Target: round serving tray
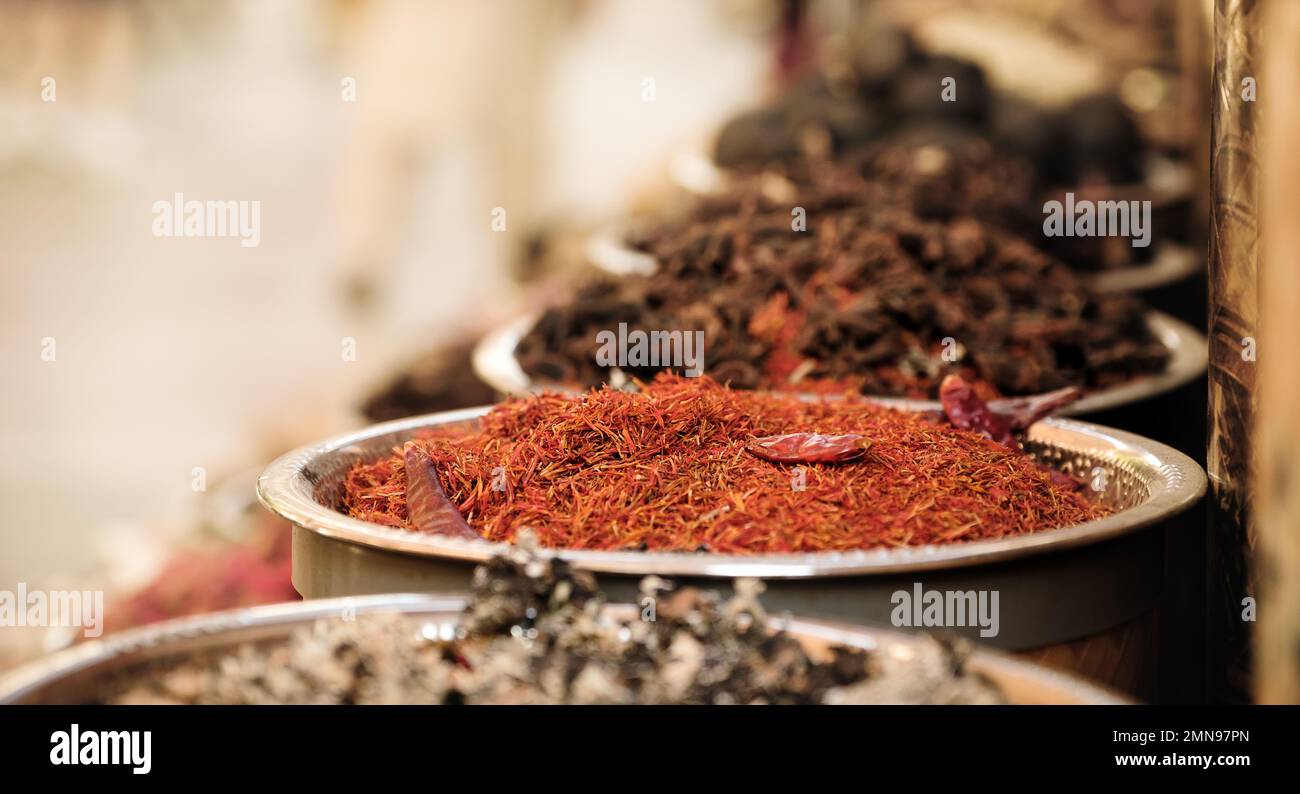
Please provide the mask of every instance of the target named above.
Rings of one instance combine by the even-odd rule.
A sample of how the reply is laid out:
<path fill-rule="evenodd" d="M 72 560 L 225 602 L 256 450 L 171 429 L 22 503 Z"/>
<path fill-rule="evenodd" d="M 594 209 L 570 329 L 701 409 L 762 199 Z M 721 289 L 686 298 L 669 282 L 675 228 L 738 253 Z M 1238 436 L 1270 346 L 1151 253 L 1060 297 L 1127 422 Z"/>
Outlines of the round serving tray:
<path fill-rule="evenodd" d="M 670 576 L 677 582 L 728 592 L 734 577 L 762 577 L 768 582 L 765 602 L 772 610 L 858 624 L 911 628 L 894 620 L 896 598 L 899 591 L 996 592 L 1000 600 L 998 630 L 986 637 L 974 625 L 952 626 L 947 630 L 1006 649 L 1038 654 L 1130 692 L 1150 694 L 1155 656 L 1150 619 L 1163 596 L 1165 535 L 1195 529 L 1181 515 L 1201 498 L 1207 483 L 1202 469 L 1182 453 L 1134 434 L 1067 419 L 1049 419 L 1030 428 L 1025 447 L 1045 463 L 1092 480 L 1098 468 L 1105 473 L 1103 497 L 1119 511 L 1097 521 L 1013 538 L 936 546 L 820 553 L 733 555 L 694 553 L 543 549 L 542 555 L 562 558 L 574 566 L 594 572 L 610 600 L 635 601 L 642 575 Z M 503 544 L 426 535 L 360 521 L 336 511 L 345 474 L 354 463 L 383 457 L 424 427 L 474 423 L 489 407 L 393 421 L 301 448 L 274 461 L 258 481 L 258 495 L 266 507 L 293 523 L 293 583 L 308 598 L 414 591 L 454 591 L 468 588 L 474 565 L 505 549 Z"/>
<path fill-rule="evenodd" d="M 699 553 L 541 549 L 543 557 L 559 557 L 584 570 L 629 575 L 786 578 L 855 576 L 957 567 L 1002 561 L 1094 543 L 1138 530 L 1191 507 L 1202 495 L 1207 484 L 1203 470 L 1194 461 L 1173 449 L 1131 433 L 1072 420 L 1048 419 L 1031 426 L 1025 440 L 1027 449 L 1046 464 L 1087 477 L 1098 465 L 1107 471 L 1105 497 L 1121 509 L 1109 516 L 1079 525 L 1011 538 L 939 545 L 838 552 L 738 555 Z M 392 552 L 480 563 L 508 549 L 508 544 L 419 533 L 358 520 L 335 510 L 345 474 L 355 463 L 381 458 L 423 429 L 459 425 L 469 428 L 491 407 L 479 407 L 387 422 L 297 449 L 274 461 L 258 479 L 258 496 L 268 509 L 305 529 L 324 536 Z"/>
<path fill-rule="evenodd" d="M 1058 412 L 1066 416 L 1084 416 L 1110 410 L 1176 390 L 1201 376 L 1206 371 L 1208 356 L 1205 337 L 1189 325 L 1161 312 L 1151 311 L 1146 314 L 1148 329 L 1168 348 L 1170 357 L 1165 370 L 1159 374 L 1142 376 L 1122 384 L 1088 393 L 1081 399 Z M 516 347 L 536 323 L 540 315 L 532 313 L 498 327 L 483 337 L 472 356 L 474 371 L 481 379 L 503 394 L 521 395 L 548 389 L 564 388 L 553 384 L 534 382 L 520 366 L 514 354 Z M 917 409 L 933 409 L 939 407 L 936 402 L 904 400 L 898 398 L 869 396 L 874 400 L 887 404 L 910 406 Z"/>
<path fill-rule="evenodd" d="M 0 705 L 74 703 L 93 699 L 97 683 L 107 676 L 117 675 L 197 654 L 231 650 L 245 643 L 283 640 L 294 630 L 320 619 L 365 614 L 403 614 L 422 629 L 442 635 L 457 623 L 466 600 L 461 596 L 397 594 L 278 604 L 184 618 L 106 636 L 36 661 L 0 677 Z M 985 649 L 976 649 L 967 660 L 969 670 L 988 676 L 1016 704 L 1064 704 L 1125 705 L 1130 701 L 1078 678 Z M 769 626 L 789 632 L 814 653 L 829 646 L 848 646 L 882 654 L 904 656 L 911 654 L 919 639 L 902 633 L 799 618 L 770 617 Z M 605 607 L 610 619 L 627 619 L 638 608 L 618 604 Z"/>

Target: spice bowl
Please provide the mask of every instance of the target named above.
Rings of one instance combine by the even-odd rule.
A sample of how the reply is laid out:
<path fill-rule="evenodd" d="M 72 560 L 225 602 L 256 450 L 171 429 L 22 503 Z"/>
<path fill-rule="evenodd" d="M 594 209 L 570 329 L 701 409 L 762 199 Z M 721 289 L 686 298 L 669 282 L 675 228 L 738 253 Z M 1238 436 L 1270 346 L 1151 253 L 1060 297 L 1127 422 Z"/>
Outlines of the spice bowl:
<path fill-rule="evenodd" d="M 948 626 L 944 629 L 1007 650 L 1049 659 L 1130 693 L 1149 697 L 1156 681 L 1156 613 L 1164 587 L 1164 546 L 1167 535 L 1189 531 L 1183 514 L 1198 502 L 1207 486 L 1203 470 L 1184 454 L 1134 434 L 1070 419 L 1048 419 L 1029 428 L 1025 448 L 1040 461 L 1094 483 L 1114 513 L 1088 523 L 1009 538 L 939 545 L 841 552 L 739 555 L 646 551 L 540 550 L 595 574 L 611 601 L 635 601 L 639 579 L 652 573 L 683 585 L 727 592 L 734 577 L 759 577 L 768 583 L 764 601 L 770 610 L 853 624 L 912 628 L 898 604 L 916 592 L 997 596 L 997 626 Z M 355 463 L 379 460 L 422 429 L 473 425 L 490 407 L 441 413 L 386 423 L 301 448 L 278 459 L 259 477 L 258 494 L 264 505 L 293 524 L 293 582 L 307 599 L 393 592 L 467 591 L 474 565 L 505 549 L 505 544 L 427 535 L 360 521 L 338 511 L 345 474 Z"/>
<path fill-rule="evenodd" d="M 1151 333 L 1169 352 L 1168 362 L 1163 372 L 1139 377 L 1107 388 L 1090 391 L 1077 401 L 1063 408 L 1059 413 L 1066 416 L 1088 416 L 1163 397 L 1186 387 L 1205 374 L 1208 360 L 1208 347 L 1204 336 L 1186 323 L 1161 312 L 1151 311 L 1146 314 L 1146 323 Z M 504 395 L 522 395 L 548 389 L 556 390 L 564 387 L 535 380 L 526 373 L 515 356 L 515 349 L 538 321 L 540 314 L 528 313 L 495 328 L 481 339 L 472 356 L 472 365 L 478 377 Z M 873 400 L 891 405 L 931 410 L 939 408 L 938 403 L 886 397 L 870 396 Z"/>
<path fill-rule="evenodd" d="M 72 704 L 94 701 L 107 683 L 131 676 L 146 675 L 187 659 L 231 651 L 246 644 L 270 644 L 285 640 L 292 631 L 323 619 L 379 614 L 400 614 L 423 636 L 448 636 L 457 624 L 466 599 L 453 595 L 390 594 L 279 604 L 228 611 L 175 620 L 105 636 L 52 655 L 0 676 L 0 705 L 31 704 Z M 1013 704 L 1124 705 L 1131 702 L 1115 693 L 1069 675 L 990 650 L 976 649 L 966 658 L 966 668 L 993 681 Z M 834 646 L 846 646 L 905 659 L 915 650 L 920 638 L 898 632 L 781 616 L 769 618 L 770 628 L 783 630 L 801 642 L 812 656 Z M 606 617 L 623 620 L 635 615 L 639 608 L 625 604 L 605 605 Z"/>

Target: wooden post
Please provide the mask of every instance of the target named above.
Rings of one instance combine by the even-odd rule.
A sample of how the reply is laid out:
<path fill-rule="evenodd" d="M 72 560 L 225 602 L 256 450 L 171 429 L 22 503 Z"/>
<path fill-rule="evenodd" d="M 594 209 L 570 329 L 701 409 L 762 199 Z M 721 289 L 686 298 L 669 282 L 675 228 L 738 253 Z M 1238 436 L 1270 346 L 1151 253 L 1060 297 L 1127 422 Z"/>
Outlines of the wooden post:
<path fill-rule="evenodd" d="M 1263 3 L 1246 0 L 1215 0 L 1214 61 L 1211 148 L 1211 227 L 1209 273 L 1209 427 L 1207 463 L 1211 492 L 1207 595 L 1207 656 L 1209 697 L 1213 701 L 1243 701 L 1250 691 L 1249 624 L 1242 619 L 1243 599 L 1249 595 L 1248 557 L 1252 544 L 1250 498 L 1254 470 L 1251 442 L 1254 425 L 1256 367 L 1248 345 L 1257 337 L 1257 179 L 1256 103 L 1243 96 L 1251 78 L 1256 78 Z"/>
<path fill-rule="evenodd" d="M 1300 404 L 1300 365 L 1288 350 L 1300 337 L 1300 156 L 1294 139 L 1300 120 L 1300 2 L 1272 0 L 1265 5 L 1259 97 L 1260 147 L 1260 338 L 1264 346 L 1259 357 L 1259 417 L 1254 444 L 1259 461 L 1255 504 L 1258 550 L 1253 578 L 1258 599 L 1255 690 L 1257 701 L 1269 703 L 1300 703 Z"/>

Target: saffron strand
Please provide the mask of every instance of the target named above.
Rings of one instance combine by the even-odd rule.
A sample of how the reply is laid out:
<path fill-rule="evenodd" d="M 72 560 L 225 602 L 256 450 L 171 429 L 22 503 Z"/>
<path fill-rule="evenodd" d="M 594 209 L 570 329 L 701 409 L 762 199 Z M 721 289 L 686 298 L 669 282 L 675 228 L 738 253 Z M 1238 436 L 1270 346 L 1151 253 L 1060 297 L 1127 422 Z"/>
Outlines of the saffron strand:
<path fill-rule="evenodd" d="M 833 400 L 807 400 L 793 395 L 732 390 L 710 379 L 662 375 L 636 392 L 600 389 L 581 395 L 546 393 L 501 402 L 473 426 L 432 427 L 384 458 L 355 465 L 346 476 L 339 509 L 356 518 L 392 527 L 509 542 L 529 528 L 543 547 L 603 550 L 641 550 L 746 554 L 853 550 L 967 542 L 1017 536 L 1081 523 L 1109 514 L 1110 508 L 1072 478 L 1039 464 L 1022 450 L 922 414 L 893 410 L 856 396 Z"/>

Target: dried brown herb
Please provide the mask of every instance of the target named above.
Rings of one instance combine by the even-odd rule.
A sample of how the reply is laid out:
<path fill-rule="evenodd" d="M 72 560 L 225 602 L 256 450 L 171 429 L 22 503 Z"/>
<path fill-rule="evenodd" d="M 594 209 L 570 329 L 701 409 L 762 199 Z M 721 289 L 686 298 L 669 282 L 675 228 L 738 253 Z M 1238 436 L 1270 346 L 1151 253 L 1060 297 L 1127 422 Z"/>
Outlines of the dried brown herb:
<path fill-rule="evenodd" d="M 597 334 L 627 322 L 629 329 L 704 331 L 705 371 L 737 387 L 814 391 L 852 386 L 867 394 L 935 398 L 944 375 L 957 374 L 973 382 L 983 398 L 1046 392 L 1066 387 L 1103 388 L 1164 369 L 1169 352 L 1147 329 L 1142 302 L 1128 295 L 1094 295 L 1070 269 L 1020 238 L 975 219 L 927 220 L 881 201 L 853 170 L 828 164 L 809 185 L 758 178 L 740 181 L 727 196 L 707 201 L 691 214 L 640 233 L 633 243 L 661 264 L 655 275 L 595 279 L 581 286 L 569 303 L 548 309 L 515 351 L 525 371 L 540 380 L 590 386 L 606 381 L 611 373 L 597 361 Z M 791 229 L 794 206 L 806 212 L 807 231 Z M 627 373 L 646 380 L 661 368 L 640 366 Z"/>
<path fill-rule="evenodd" d="M 609 618 L 591 575 L 572 571 L 561 562 L 545 562 L 522 547 L 475 570 L 472 597 L 453 636 L 418 630 L 418 622 L 401 615 L 359 616 L 352 621 L 326 620 L 296 631 L 284 642 L 254 645 L 128 675 L 108 684 L 100 699 L 112 703 L 275 704 L 403 703 L 408 704 L 605 704 L 1002 703 L 1006 698 L 990 680 L 965 668 L 966 646 L 923 639 L 906 658 L 838 646 L 825 650 L 808 648 L 788 634 L 770 630 L 758 598 L 763 586 L 755 580 L 737 580 L 733 599 L 693 589 L 673 590 L 670 584 L 651 576 L 642 583 L 642 602 L 655 604 L 653 620 Z"/>

